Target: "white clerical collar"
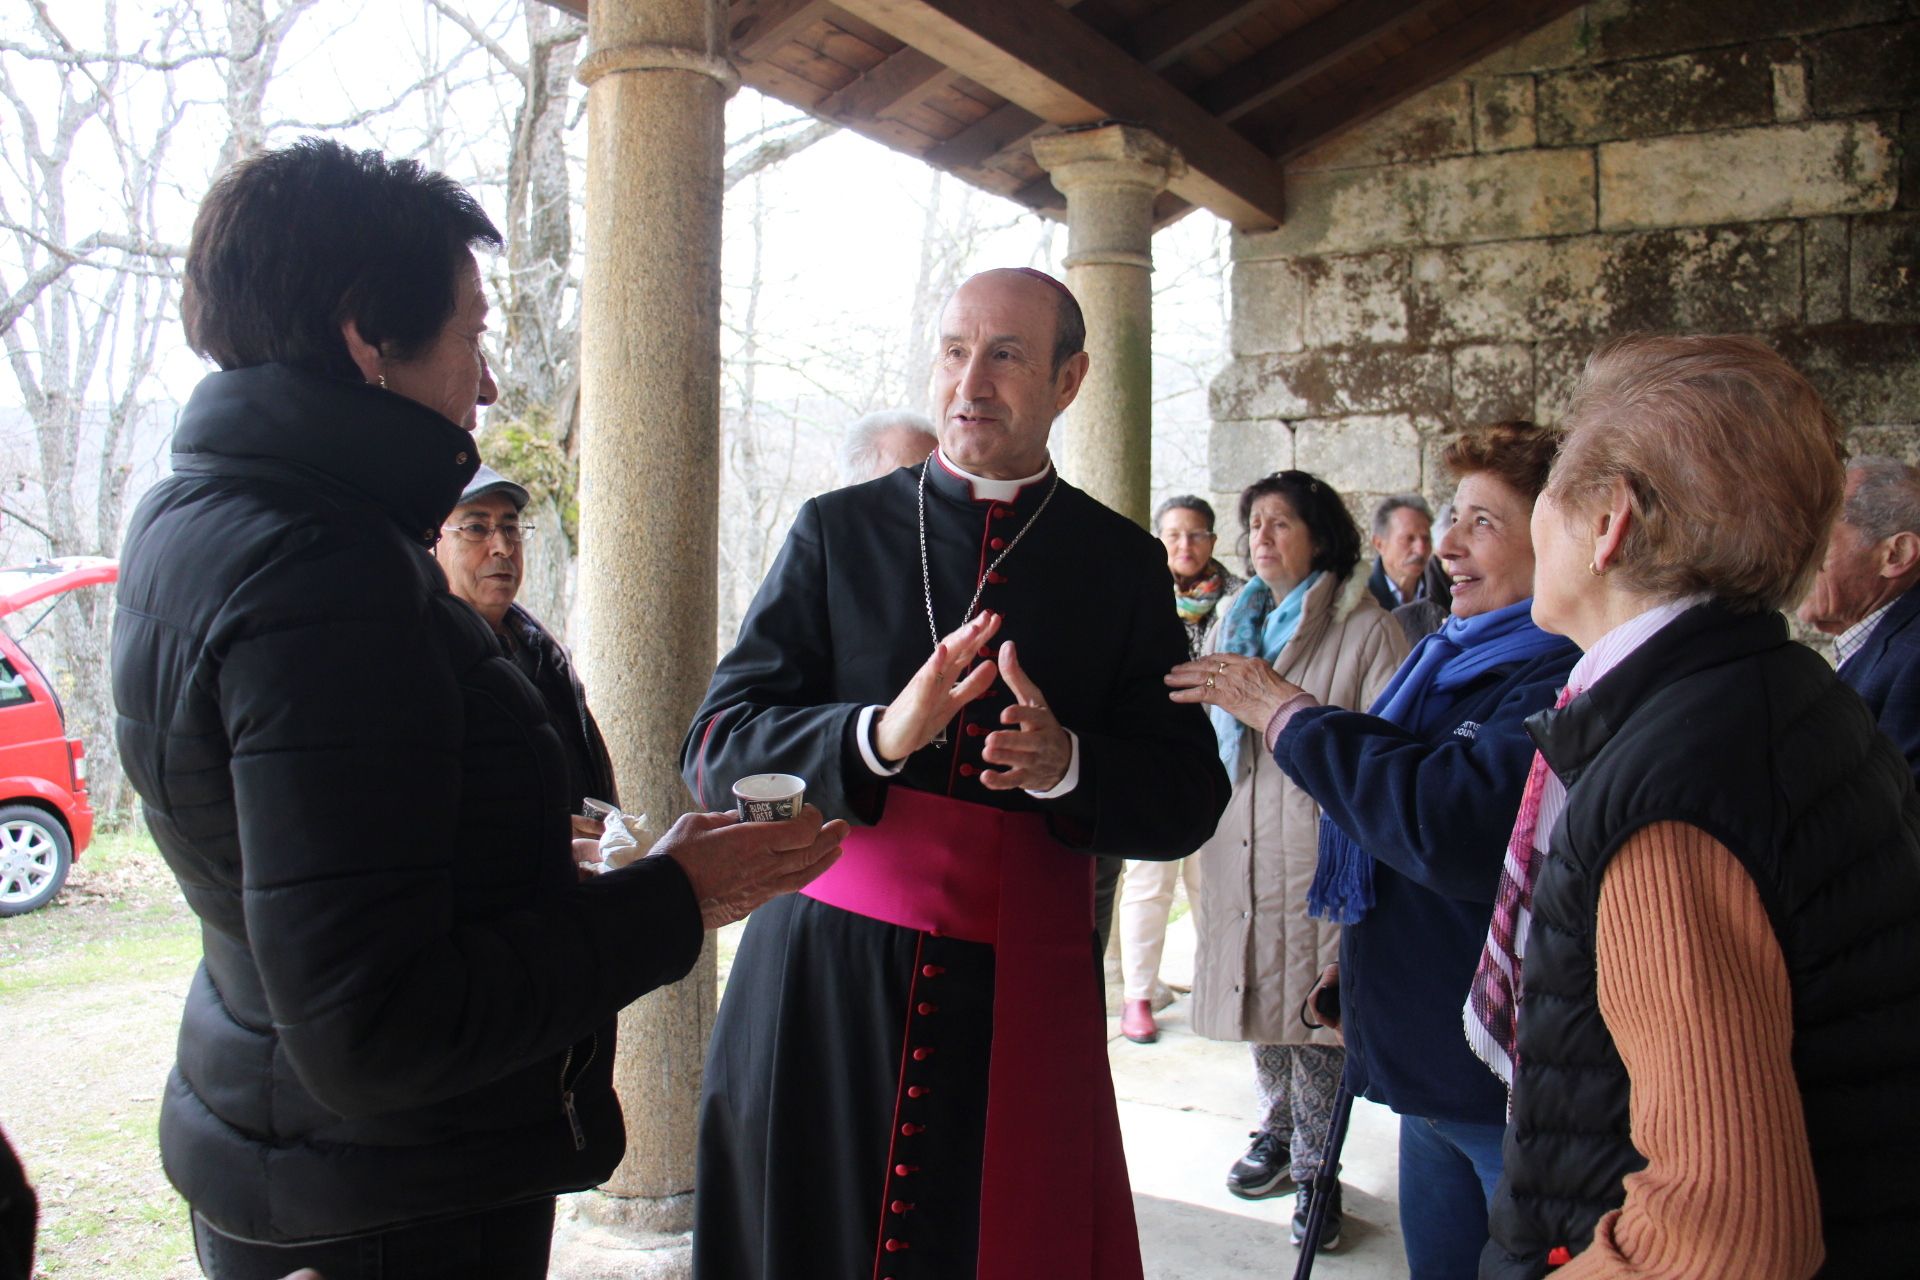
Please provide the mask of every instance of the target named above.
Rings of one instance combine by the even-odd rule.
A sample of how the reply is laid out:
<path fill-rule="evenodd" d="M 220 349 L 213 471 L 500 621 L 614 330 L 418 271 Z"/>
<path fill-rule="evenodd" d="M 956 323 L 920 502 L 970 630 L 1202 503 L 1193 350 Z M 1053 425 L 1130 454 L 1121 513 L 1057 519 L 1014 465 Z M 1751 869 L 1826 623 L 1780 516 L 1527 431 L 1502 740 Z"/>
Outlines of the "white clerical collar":
<path fill-rule="evenodd" d="M 1030 476 L 1014 480 L 997 480 L 975 475 L 957 466 L 945 458 L 943 450 L 935 449 L 934 458 L 945 471 L 970 485 L 974 500 L 1011 503 L 1016 500 L 1021 489 L 1046 478 L 1053 470 L 1050 459 L 1042 469 Z"/>

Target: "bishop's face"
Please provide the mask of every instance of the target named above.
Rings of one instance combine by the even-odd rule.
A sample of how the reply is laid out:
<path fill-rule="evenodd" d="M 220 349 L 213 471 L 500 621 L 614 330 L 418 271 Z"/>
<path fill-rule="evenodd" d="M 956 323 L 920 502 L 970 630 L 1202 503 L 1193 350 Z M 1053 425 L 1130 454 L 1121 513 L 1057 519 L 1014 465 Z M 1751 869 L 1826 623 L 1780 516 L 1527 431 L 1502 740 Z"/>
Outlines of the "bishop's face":
<path fill-rule="evenodd" d="M 1051 422 L 1074 400 L 1088 364 L 1084 353 L 1074 355 L 1055 372 L 1052 362 L 1060 296 L 1049 284 L 1012 271 L 991 271 L 971 278 L 955 292 L 942 314 L 940 348 L 933 367 L 930 395 L 942 452 L 956 466 L 986 478 L 1011 480 L 1033 475 L 1045 467 Z"/>

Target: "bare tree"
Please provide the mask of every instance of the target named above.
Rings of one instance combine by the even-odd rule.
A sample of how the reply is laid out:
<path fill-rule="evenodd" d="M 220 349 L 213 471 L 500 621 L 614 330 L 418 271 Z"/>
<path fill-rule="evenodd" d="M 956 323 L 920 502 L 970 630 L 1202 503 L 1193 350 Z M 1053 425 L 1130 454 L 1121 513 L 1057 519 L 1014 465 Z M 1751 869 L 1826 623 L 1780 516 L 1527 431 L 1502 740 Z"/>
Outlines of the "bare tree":
<path fill-rule="evenodd" d="M 38 534 L 51 556 L 112 553 L 117 547 L 126 505 L 133 428 L 143 411 L 161 333 L 173 317 L 179 247 L 162 240 L 157 204 L 174 132 L 189 109 L 174 78 L 187 59 L 206 55 L 188 44 L 185 6 L 160 13 L 158 29 L 136 48 L 120 52 L 116 4 L 105 6 L 100 46 L 83 46 L 69 38 L 43 3 L 32 4 L 30 36 L 0 59 L 0 92 L 12 119 L 0 136 L 0 161 L 17 180 L 0 200 L 0 229 L 10 240 L 7 267 L 0 267 L 0 296 L 7 297 L 0 343 L 32 429 L 36 466 L 23 474 L 5 514 Z M 70 730 L 92 744 L 94 801 L 110 821 L 124 808 L 124 784 L 113 753 L 106 639 L 112 606 L 108 593 L 87 590 L 64 597 L 49 615 L 52 666 L 64 697 Z M 109 157 L 106 180 L 84 186 L 77 158 L 81 151 Z M 39 81 L 30 93 L 15 70 L 29 67 Z"/>

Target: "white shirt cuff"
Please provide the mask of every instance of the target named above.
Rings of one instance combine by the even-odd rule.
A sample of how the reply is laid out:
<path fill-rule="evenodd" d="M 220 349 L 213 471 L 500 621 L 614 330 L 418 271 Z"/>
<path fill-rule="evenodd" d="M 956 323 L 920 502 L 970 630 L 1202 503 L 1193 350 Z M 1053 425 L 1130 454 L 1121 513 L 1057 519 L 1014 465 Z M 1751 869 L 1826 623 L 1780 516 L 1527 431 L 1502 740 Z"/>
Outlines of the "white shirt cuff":
<path fill-rule="evenodd" d="M 890 777 L 898 774 L 904 766 L 904 760 L 889 767 L 880 760 L 872 745 L 872 732 L 874 719 L 885 707 L 872 704 L 861 711 L 856 728 L 856 741 L 862 760 L 873 774 L 882 777 Z"/>
<path fill-rule="evenodd" d="M 1062 797 L 1073 791 L 1078 786 L 1080 770 L 1080 744 L 1077 734 L 1071 730 L 1067 730 L 1071 743 L 1070 761 L 1062 778 L 1052 789 L 1044 791 L 1026 789 L 1027 794 L 1035 798 L 1044 800 Z"/>

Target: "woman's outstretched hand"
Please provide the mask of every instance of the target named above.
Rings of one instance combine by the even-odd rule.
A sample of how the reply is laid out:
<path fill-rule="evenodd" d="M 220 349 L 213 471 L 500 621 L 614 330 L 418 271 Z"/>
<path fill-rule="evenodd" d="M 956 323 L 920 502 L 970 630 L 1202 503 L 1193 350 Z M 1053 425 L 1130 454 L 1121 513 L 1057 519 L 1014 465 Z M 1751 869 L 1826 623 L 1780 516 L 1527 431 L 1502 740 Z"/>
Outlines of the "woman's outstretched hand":
<path fill-rule="evenodd" d="M 1220 707 L 1255 731 L 1264 731 L 1278 708 L 1304 690 L 1281 677 L 1270 664 L 1257 658 L 1228 653 L 1218 653 L 1175 666 L 1164 679 L 1171 689 L 1170 700 L 1182 703 L 1201 703 Z"/>

